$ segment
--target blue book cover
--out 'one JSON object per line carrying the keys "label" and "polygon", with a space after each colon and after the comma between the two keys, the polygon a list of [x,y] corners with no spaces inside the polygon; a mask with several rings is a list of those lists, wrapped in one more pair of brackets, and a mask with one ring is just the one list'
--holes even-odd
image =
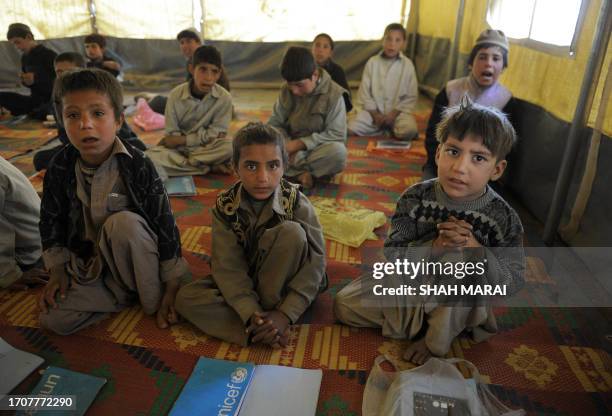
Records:
{"label": "blue book cover", "polygon": [[75,410],[67,410],[66,408],[58,407],[54,410],[44,409],[24,411],[17,412],[17,415],[34,415],[38,414],[46,416],[60,416],[68,414],[73,415],[84,415],[102,387],[106,383],[106,379],[57,367],[49,366],[42,375],[42,378],[30,394],[33,397],[68,396],[73,396],[74,400]]}
{"label": "blue book cover", "polygon": [[168,196],[193,196],[197,194],[196,187],[194,181],[193,176],[179,176],[175,177],[169,177],[164,183]]}
{"label": "blue book cover", "polygon": [[212,415],[237,416],[253,375],[255,364],[212,359],[200,357],[191,375],[169,414],[170,416],[189,415]]}

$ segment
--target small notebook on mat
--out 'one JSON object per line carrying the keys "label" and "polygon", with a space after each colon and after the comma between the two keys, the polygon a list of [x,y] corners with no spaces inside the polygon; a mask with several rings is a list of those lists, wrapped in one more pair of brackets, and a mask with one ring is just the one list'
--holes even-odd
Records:
{"label": "small notebook on mat", "polygon": [[177,176],[175,177],[169,177],[164,183],[168,196],[193,196],[197,194],[197,193],[193,176]]}
{"label": "small notebook on mat", "polygon": [[30,393],[31,397],[69,396],[71,400],[69,407],[65,401],[61,406],[57,405],[57,410],[41,409],[16,412],[16,415],[21,416],[29,415],[58,416],[69,415],[80,416],[84,415],[91,404],[95,399],[103,385],[108,381],[106,379],[57,367],[49,366],[43,373],[39,382]]}
{"label": "small notebook on mat", "polygon": [[405,150],[409,150],[411,146],[411,142],[409,141],[386,140],[380,140],[376,142],[376,149],[384,149]]}

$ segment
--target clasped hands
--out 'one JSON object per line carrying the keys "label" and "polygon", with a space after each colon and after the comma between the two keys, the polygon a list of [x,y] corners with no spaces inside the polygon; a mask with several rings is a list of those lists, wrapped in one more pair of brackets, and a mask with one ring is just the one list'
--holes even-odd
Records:
{"label": "clasped hands", "polygon": [[437,224],[438,234],[437,238],[433,242],[433,248],[438,251],[451,250],[460,250],[464,248],[477,248],[482,246],[475,238],[473,234],[473,229],[472,225],[465,221],[451,216],[447,221]]}
{"label": "clasped hands", "polygon": [[288,333],[290,320],[283,312],[276,310],[261,312],[254,312],[249,321],[246,331],[250,338],[251,343],[255,344],[258,343],[266,344],[276,349],[285,347],[288,343]]}
{"label": "clasped hands", "polygon": [[394,110],[386,114],[381,113],[377,111],[371,111],[370,113],[372,117],[374,123],[378,128],[382,128],[386,127],[390,128],[393,127],[395,120],[400,113],[398,110]]}

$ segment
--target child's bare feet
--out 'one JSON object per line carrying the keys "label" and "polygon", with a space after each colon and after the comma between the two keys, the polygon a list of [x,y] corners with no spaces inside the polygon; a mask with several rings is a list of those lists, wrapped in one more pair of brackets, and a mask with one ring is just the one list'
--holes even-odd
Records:
{"label": "child's bare feet", "polygon": [[311,189],[314,185],[314,180],[312,175],[308,172],[304,172],[297,177],[297,179],[304,189]]}
{"label": "child's bare feet", "polygon": [[403,355],[403,359],[417,365],[421,365],[425,363],[428,359],[432,357],[432,353],[427,347],[425,340],[425,337],[421,337],[421,338],[411,344],[406,350]]}

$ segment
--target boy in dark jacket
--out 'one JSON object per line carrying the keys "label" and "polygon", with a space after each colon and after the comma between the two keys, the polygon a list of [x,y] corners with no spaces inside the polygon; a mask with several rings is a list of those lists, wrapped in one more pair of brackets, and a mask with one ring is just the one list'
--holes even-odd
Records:
{"label": "boy in dark jacket", "polygon": [[20,23],[14,23],[9,26],[6,38],[22,53],[21,60],[21,71],[19,75],[22,85],[30,89],[31,93],[28,97],[14,92],[0,92],[0,106],[9,110],[13,116],[26,114],[38,119],[45,119],[48,113],[50,100],[55,73],[53,68],[53,64],[56,53],[35,41],[33,34],[27,25]]}
{"label": "boy in dark jacket", "polygon": [[139,300],[145,314],[157,314],[158,327],[165,328],[175,320],[174,301],[180,278],[187,273],[187,266],[181,254],[180,237],[163,184],[150,160],[139,150],[125,144],[115,136],[123,121],[121,88],[117,80],[107,71],[93,69],[70,72],[58,78],[54,90],[56,109],[71,143],[59,152],[45,175],[40,226],[44,262],[52,275],[39,300],[41,326],[60,334],[70,334],[105,318],[109,312],[117,312]]}

